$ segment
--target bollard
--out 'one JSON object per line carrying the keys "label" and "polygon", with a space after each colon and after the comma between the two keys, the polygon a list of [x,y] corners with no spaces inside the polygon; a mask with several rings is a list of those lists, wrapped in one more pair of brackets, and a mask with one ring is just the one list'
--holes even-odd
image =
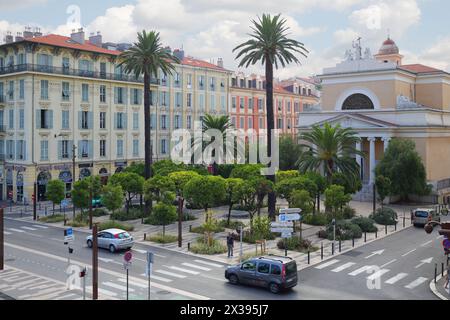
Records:
{"label": "bollard", "polygon": [[385,226],[385,233],[387,236],[387,223]]}
{"label": "bollard", "polygon": [[355,245],[355,239],[356,238],[352,237],[352,247],[356,246]]}
{"label": "bollard", "polygon": [[64,226],[66,226],[67,221],[64,217]]}
{"label": "bollard", "polygon": [[403,228],[405,228],[405,216],[403,216]]}
{"label": "bollard", "polygon": [[332,244],[332,255],[334,255],[335,248],[334,247],[334,241]]}
{"label": "bollard", "polygon": [[339,254],[341,251],[341,238],[339,241]]}
{"label": "bollard", "polygon": [[323,260],[323,241],[321,244],[321,260]]}
{"label": "bollard", "polygon": [[397,231],[397,222],[396,220],[394,227],[394,231]]}
{"label": "bollard", "polygon": [[187,245],[188,251],[190,251],[190,243],[189,241]]}
{"label": "bollard", "polygon": [[144,233],[144,241],[146,241],[146,233]]}
{"label": "bollard", "polygon": [[435,284],[437,281],[436,277],[437,279],[437,262],[435,265],[434,281]]}
{"label": "bollard", "polygon": [[441,266],[441,276],[444,277],[444,264],[442,261]]}
{"label": "bollard", "polygon": [[365,232],[364,235],[364,241],[366,244],[367,240],[367,232]]}
{"label": "bollard", "polygon": [[189,225],[189,232],[192,232],[192,225]]}
{"label": "bollard", "polygon": [[308,249],[308,266],[310,263],[310,252]]}
{"label": "bollard", "polygon": [[285,255],[287,258],[287,251],[288,251],[286,246],[285,249]]}
{"label": "bollard", "polygon": [[375,232],[375,237],[377,240],[378,236],[378,228]]}

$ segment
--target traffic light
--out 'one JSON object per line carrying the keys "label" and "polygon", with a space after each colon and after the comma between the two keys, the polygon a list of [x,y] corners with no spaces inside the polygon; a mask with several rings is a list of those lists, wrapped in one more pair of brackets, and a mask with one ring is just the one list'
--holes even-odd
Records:
{"label": "traffic light", "polygon": [[87,272],[86,268],[84,268],[79,274],[80,278],[81,278],[85,277]]}

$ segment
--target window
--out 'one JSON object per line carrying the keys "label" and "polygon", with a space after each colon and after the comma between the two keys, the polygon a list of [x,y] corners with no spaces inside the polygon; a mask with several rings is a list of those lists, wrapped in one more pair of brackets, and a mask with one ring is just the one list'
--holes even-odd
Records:
{"label": "window", "polygon": [[287,112],[290,113],[291,111],[291,103],[289,100],[287,103]]}
{"label": "window", "polygon": [[248,119],[248,128],[251,129],[253,128],[253,120],[250,116]]}
{"label": "window", "polygon": [[133,112],[133,130],[138,130],[139,128],[139,113],[135,112],[134,114]]}
{"label": "window", "polygon": [[89,112],[87,111],[81,111],[81,129],[90,129],[89,122]]}
{"label": "window", "polygon": [[215,110],[216,109],[215,102],[215,96],[213,95],[211,95],[210,100],[211,98],[210,103],[210,108],[211,110]]}
{"label": "window", "polygon": [[23,140],[18,140],[16,141],[17,147],[16,146],[17,156],[17,160],[26,160],[25,155],[26,150],[25,149],[25,141]]}
{"label": "window", "polygon": [[166,120],[167,122],[167,116],[165,115],[161,115],[160,120],[160,128],[163,130],[167,129],[167,125]]}
{"label": "window", "polygon": [[186,125],[187,129],[191,129],[192,127],[192,119],[191,115],[187,115],[186,121]]}
{"label": "window", "polygon": [[226,101],[225,96],[221,96],[221,107],[222,111],[226,111]]}
{"label": "window", "polygon": [[66,57],[64,57],[62,61],[62,65],[63,73],[65,73],[65,74],[69,73],[70,67],[70,59]]}
{"label": "window", "polygon": [[52,62],[53,57],[51,55],[43,54],[38,54],[37,57],[37,63],[39,67],[38,69],[39,71],[43,71],[45,72],[51,70],[52,64],[53,66],[53,60]]}
{"label": "window", "polygon": [[40,160],[43,161],[47,161],[48,159],[48,141],[46,140],[42,140],[40,143]]}
{"label": "window", "polygon": [[69,122],[70,116],[70,112],[66,110],[62,110],[62,129],[69,129],[70,127]]}
{"label": "window", "polygon": [[294,111],[296,112],[300,112],[299,103],[300,102],[295,102],[294,105]]}
{"label": "window", "polygon": [[161,85],[166,86],[167,84],[167,75],[162,72],[161,73]]}
{"label": "window", "polygon": [[283,119],[279,118],[277,122],[277,128],[280,129],[284,129],[283,123]]}
{"label": "window", "polygon": [[9,129],[14,129],[14,109],[10,109],[9,112]]}
{"label": "window", "polygon": [[9,89],[8,94],[9,100],[14,100],[14,81],[10,81],[9,84]]}
{"label": "window", "polygon": [[205,96],[202,94],[200,94],[199,97],[199,104],[200,110],[204,110],[205,104]]}
{"label": "window", "polygon": [[259,128],[262,129],[263,127],[263,118],[259,118]]}
{"label": "window", "polygon": [[19,81],[19,99],[24,99],[25,95],[25,83],[23,79]]}
{"label": "window", "polygon": [[23,130],[24,128],[24,119],[25,121],[24,116],[25,116],[24,109],[19,109],[19,129]]}
{"label": "window", "polygon": [[278,265],[272,264],[271,267],[270,273],[274,275],[281,275],[281,267]]}
{"label": "window", "polygon": [[187,88],[189,88],[189,90],[192,86],[192,74],[187,74]]}
{"label": "window", "polygon": [[244,127],[244,117],[240,117],[240,128],[243,129]]}
{"label": "window", "polygon": [[246,271],[255,271],[256,269],[256,265],[255,263],[251,261],[246,261],[248,262],[244,262],[242,266],[242,269]]}
{"label": "window", "polygon": [[262,110],[263,108],[263,99],[258,99],[258,110]]}
{"label": "window", "polygon": [[166,139],[162,139],[161,142],[161,154],[166,154],[167,152],[167,141]]}
{"label": "window", "polygon": [[115,114],[116,118],[116,129],[123,130],[121,129],[126,129],[126,114],[122,112],[119,112]]}
{"label": "window", "polygon": [[263,273],[268,274],[270,269],[270,265],[271,264],[267,263],[260,262],[258,265],[257,272],[259,273]]}
{"label": "window", "polygon": [[139,157],[139,140],[135,140],[137,139],[133,140],[133,156],[137,157],[138,155]]}
{"label": "window", "polygon": [[168,106],[169,102],[169,97],[168,92],[162,91],[164,92],[160,92],[160,105],[163,106]]}
{"label": "window", "polygon": [[232,97],[232,108],[235,109],[236,109],[236,97]]}
{"label": "window", "polygon": [[106,64],[105,62],[101,62],[100,65],[100,77],[102,78],[106,78]]}
{"label": "window", "polygon": [[106,155],[106,140],[100,140],[100,157],[105,157]]}
{"label": "window", "polygon": [[240,109],[244,109],[244,98],[240,98]]}
{"label": "window", "polygon": [[[3,131],[4,129],[4,110],[0,110],[0,127]],[[2,141],[1,139],[0,141]],[[1,149],[0,151],[2,151]]]}
{"label": "window", "polygon": [[180,75],[179,73],[175,73],[174,78],[174,85],[175,87],[179,87],[181,82],[180,79]]}
{"label": "window", "polygon": [[200,76],[198,77],[199,83],[198,81],[199,87],[199,89],[202,90],[204,89],[205,78],[204,76]]}
{"label": "window", "polygon": [[70,98],[70,83],[68,82],[62,82],[62,100],[64,101],[68,101]]}
{"label": "window", "polygon": [[36,113],[37,119],[37,128],[40,129],[52,129],[53,127],[53,112],[52,110],[48,110],[40,109],[42,110],[37,110],[37,115]]}
{"label": "window", "polygon": [[182,93],[180,92],[176,92],[175,95],[175,106],[177,107],[181,107],[182,105]]}
{"label": "window", "polygon": [[250,98],[248,100],[248,107],[249,111],[253,111],[253,100],[254,99]]}
{"label": "window", "polygon": [[126,96],[127,89],[122,87],[115,87],[115,92],[114,97],[116,105],[117,104],[125,104],[127,99]]}
{"label": "window", "polygon": [[80,143],[80,149],[81,157],[84,158],[89,158],[90,155],[89,150],[89,141],[87,140],[81,140]]}
{"label": "window", "polygon": [[61,157],[60,158],[64,159],[68,159],[69,157],[69,141],[67,140],[62,140],[60,145],[61,145],[60,149],[61,147],[60,153]]}
{"label": "window", "polygon": [[12,140],[7,140],[6,145],[7,158],[10,160],[14,160],[15,156],[15,148],[14,141]]}
{"label": "window", "polygon": [[117,141],[117,157],[123,157],[123,140],[119,139]]}
{"label": "window", "polygon": [[132,100],[132,104],[137,105],[143,104],[142,103],[142,90],[140,89],[133,88],[132,90],[131,88]]}
{"label": "window", "polygon": [[180,117],[179,115],[175,115],[174,118],[174,129],[179,129],[180,127]]}
{"label": "window", "polygon": [[100,112],[100,129],[106,129],[106,112]]}
{"label": "window", "polygon": [[211,77],[210,80],[210,90],[213,91],[215,90],[215,85],[216,79],[213,77]]}
{"label": "window", "polygon": [[151,129],[155,129],[156,127],[156,116],[153,114],[151,114],[150,117],[150,127]]}
{"label": "window", "polygon": [[187,93],[187,107],[191,107],[192,105],[192,93]]}
{"label": "window", "polygon": [[236,117],[232,117],[231,120],[232,125],[235,126],[236,126]]}
{"label": "window", "polygon": [[41,80],[41,99],[44,100],[48,100],[49,98],[48,93],[49,85],[48,80]]}
{"label": "window", "polygon": [[102,103],[106,103],[106,86],[104,85],[100,85],[100,89],[99,87],[100,93],[100,102]]}
{"label": "window", "polygon": [[17,59],[17,63],[18,65],[22,65],[26,63],[26,57],[24,53],[20,53],[19,55],[18,53]]}
{"label": "window", "polygon": [[89,85],[87,84],[82,84],[82,101],[84,102],[88,102],[89,100]]}
{"label": "window", "polygon": [[83,60],[79,60],[79,66],[80,74],[83,75],[88,76],[92,74],[93,68],[93,62],[85,59],[81,59]]}

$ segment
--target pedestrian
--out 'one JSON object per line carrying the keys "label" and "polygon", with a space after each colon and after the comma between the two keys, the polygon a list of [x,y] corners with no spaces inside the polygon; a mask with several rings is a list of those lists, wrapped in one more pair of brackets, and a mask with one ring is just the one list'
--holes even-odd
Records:
{"label": "pedestrian", "polygon": [[450,295],[449,282],[449,281],[450,265],[447,269],[447,274],[445,280],[444,288],[448,290],[448,291]]}
{"label": "pedestrian", "polygon": [[229,233],[227,237],[227,242],[228,254],[228,258],[233,257],[234,241],[234,239],[231,233]]}

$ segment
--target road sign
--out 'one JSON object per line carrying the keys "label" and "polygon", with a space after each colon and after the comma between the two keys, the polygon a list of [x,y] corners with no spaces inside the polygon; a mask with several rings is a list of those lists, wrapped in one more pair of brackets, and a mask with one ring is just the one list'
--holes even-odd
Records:
{"label": "road sign", "polygon": [[279,221],[282,222],[293,221],[297,221],[301,219],[301,215],[297,213],[293,214],[280,214],[279,217]]}
{"label": "road sign", "polygon": [[288,228],[284,227],[286,228],[270,228],[271,232],[278,233],[278,232],[281,233],[293,232],[294,231],[293,228]]}
{"label": "road sign", "polygon": [[288,222],[273,222],[271,223],[271,227],[275,228],[280,227],[293,227],[293,223],[290,221],[286,221]]}
{"label": "road sign", "polygon": [[300,214],[302,210],[299,208],[283,208],[285,209],[280,209],[279,212],[281,214],[296,214],[294,213]]}
{"label": "road sign", "polygon": [[69,200],[65,199],[61,201],[61,207],[63,208],[67,208],[68,206],[68,201]]}
{"label": "road sign", "polygon": [[68,228],[64,230],[64,241],[66,242],[70,242],[74,241],[73,229],[72,228]]}
{"label": "road sign", "polygon": [[127,251],[124,255],[124,261],[128,263],[131,262],[132,258],[132,254],[131,251]]}
{"label": "road sign", "polygon": [[290,232],[283,232],[281,235],[282,238],[290,238],[292,237],[292,233]]}

